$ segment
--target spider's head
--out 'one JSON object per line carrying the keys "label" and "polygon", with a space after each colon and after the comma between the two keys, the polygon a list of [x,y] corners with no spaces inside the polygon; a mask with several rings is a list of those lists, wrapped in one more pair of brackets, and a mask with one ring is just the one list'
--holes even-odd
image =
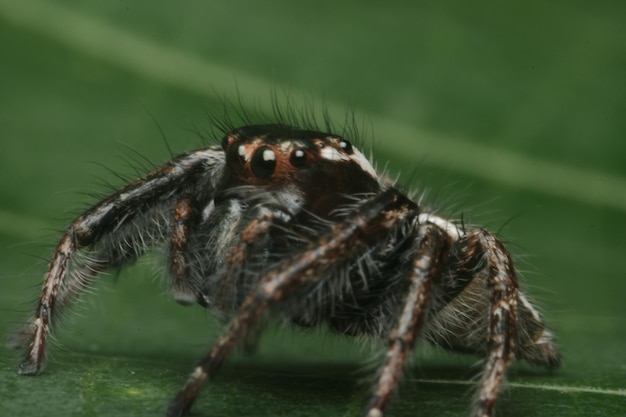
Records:
{"label": "spider's head", "polygon": [[323,217],[327,217],[330,212],[344,201],[347,196],[378,192],[380,188],[377,173],[363,154],[347,140],[336,135],[291,127],[283,125],[251,125],[242,127],[231,132],[224,137],[222,145],[226,154],[227,176],[227,184],[234,186],[242,185],[268,187],[275,190],[296,188],[305,198],[304,207]]}

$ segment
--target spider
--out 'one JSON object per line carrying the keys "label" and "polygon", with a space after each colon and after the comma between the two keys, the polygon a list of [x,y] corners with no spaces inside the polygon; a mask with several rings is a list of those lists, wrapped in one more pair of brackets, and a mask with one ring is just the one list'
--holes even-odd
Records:
{"label": "spider", "polygon": [[187,414],[205,382],[212,377],[235,346],[254,336],[267,313],[304,327],[325,325],[348,336],[366,336],[386,340],[386,350],[364,414],[369,417],[383,416],[419,337],[449,350],[478,354],[485,359],[472,416],[492,416],[498,393],[512,360],[519,359],[550,368],[558,367],[560,358],[551,332],[546,328],[536,308],[519,289],[519,279],[508,250],[495,234],[483,228],[468,229],[434,212],[408,196],[383,174],[376,171],[366,157],[346,138],[314,128],[297,128],[288,123],[250,124],[229,130],[218,144],[181,154],[98,202],[73,221],[62,235],[46,272],[34,317],[20,333],[18,344],[27,350],[19,368],[19,374],[39,374],[44,367],[49,334],[61,311],[104,271],[128,264],[152,248],[164,248],[172,295],[181,304],[197,303],[230,322],[168,406],[168,417]]}

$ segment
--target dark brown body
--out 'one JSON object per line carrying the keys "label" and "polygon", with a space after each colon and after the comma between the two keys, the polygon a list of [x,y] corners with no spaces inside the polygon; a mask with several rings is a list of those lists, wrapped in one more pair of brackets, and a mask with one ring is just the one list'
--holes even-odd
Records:
{"label": "dark brown body", "polygon": [[366,414],[370,417],[382,416],[419,336],[448,349],[479,354],[485,358],[474,416],[492,415],[498,390],[514,357],[552,368],[560,363],[551,333],[546,329],[536,309],[520,291],[512,258],[498,237],[484,229],[467,230],[411,200],[375,169],[349,141],[336,135],[278,124],[245,126],[225,135],[221,147],[213,146],[182,155],[99,202],[72,223],[63,235],[47,271],[37,309],[30,325],[21,332],[19,343],[28,350],[19,372],[32,375],[43,369],[48,333],[60,310],[103,271],[126,264],[154,247],[165,249],[173,296],[182,304],[198,303],[231,322],[223,334],[201,362],[169,407],[170,416],[187,412],[200,389],[238,342],[254,331],[267,310],[300,326],[327,325],[344,334],[388,339],[388,348]]}

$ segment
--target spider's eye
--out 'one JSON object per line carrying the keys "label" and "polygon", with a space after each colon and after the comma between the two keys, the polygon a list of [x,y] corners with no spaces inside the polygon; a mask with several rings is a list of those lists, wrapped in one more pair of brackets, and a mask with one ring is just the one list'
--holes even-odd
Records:
{"label": "spider's eye", "polygon": [[251,168],[252,172],[257,178],[264,179],[270,179],[275,171],[277,160],[275,152],[270,148],[266,146],[262,146],[254,152],[251,162]]}
{"label": "spider's eye", "polygon": [[297,149],[292,152],[291,152],[289,160],[291,165],[295,167],[303,167],[306,165],[307,161],[307,157],[304,151],[300,149]]}
{"label": "spider's eye", "polygon": [[347,140],[343,139],[341,139],[339,143],[340,147],[348,154],[350,155],[353,154],[353,147],[351,143]]}

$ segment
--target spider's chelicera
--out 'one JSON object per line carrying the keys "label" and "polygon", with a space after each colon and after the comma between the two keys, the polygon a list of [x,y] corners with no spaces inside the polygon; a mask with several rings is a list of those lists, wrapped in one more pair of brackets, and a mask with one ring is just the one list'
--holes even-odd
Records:
{"label": "spider's chelicera", "polygon": [[508,367],[515,358],[552,368],[561,361],[552,337],[537,311],[520,290],[511,255],[495,234],[482,228],[467,230],[407,197],[387,177],[378,173],[358,149],[341,136],[279,124],[245,126],[228,132],[219,146],[211,146],[183,154],[98,202],[73,221],[62,236],[47,270],[35,315],[20,334],[18,343],[28,350],[18,372],[35,375],[43,369],[49,332],[60,312],[102,272],[129,263],[153,248],[165,248],[173,298],[184,304],[198,303],[231,322],[169,405],[168,416],[186,414],[204,384],[238,343],[255,334],[266,311],[302,326],[324,325],[350,336],[369,336],[386,340],[386,350],[365,414],[370,417],[383,415],[418,338],[451,350],[474,353],[485,357],[473,416],[493,416],[496,398]]}

